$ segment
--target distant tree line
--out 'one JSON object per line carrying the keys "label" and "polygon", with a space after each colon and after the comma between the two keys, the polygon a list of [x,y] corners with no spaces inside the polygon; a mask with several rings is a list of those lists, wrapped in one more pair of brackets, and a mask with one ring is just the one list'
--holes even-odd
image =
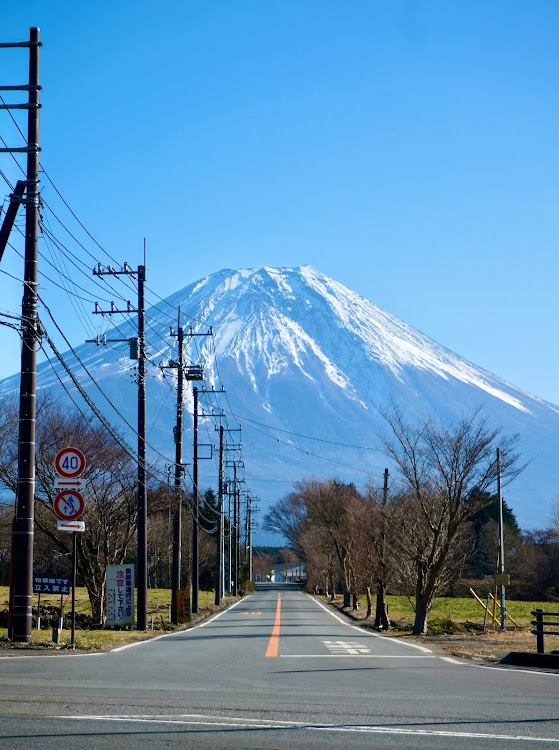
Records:
{"label": "distant tree line", "polygon": [[[385,439],[385,447],[394,467],[387,492],[382,481],[371,483],[364,493],[336,479],[320,480],[310,478],[295,485],[295,490],[274,504],[264,519],[264,528],[282,535],[305,561],[309,587],[332,595],[341,588],[345,607],[357,607],[359,594],[367,594],[367,617],[373,617],[373,599],[376,595],[375,626],[386,629],[390,625],[385,598],[386,591],[407,595],[415,607],[414,633],[426,632],[429,612],[436,597],[448,592],[461,574],[474,578],[494,575],[498,549],[497,521],[498,517],[496,448],[500,449],[501,477],[504,486],[520,472],[517,436],[504,437],[498,429],[492,429],[479,410],[470,417],[448,424],[429,418],[416,425],[409,425],[396,408],[384,414],[391,438]],[[509,507],[505,503],[504,514],[508,572],[522,580],[523,594],[538,599],[559,597],[559,506],[549,529],[522,533]]]}

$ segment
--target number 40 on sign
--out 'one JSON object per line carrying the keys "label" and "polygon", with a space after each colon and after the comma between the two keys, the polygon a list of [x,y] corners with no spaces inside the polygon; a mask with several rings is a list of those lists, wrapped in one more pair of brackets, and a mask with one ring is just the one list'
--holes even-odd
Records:
{"label": "number 40 on sign", "polygon": [[64,478],[71,479],[79,477],[84,471],[86,464],[85,456],[79,449],[70,447],[60,450],[55,459],[55,468],[58,475]]}

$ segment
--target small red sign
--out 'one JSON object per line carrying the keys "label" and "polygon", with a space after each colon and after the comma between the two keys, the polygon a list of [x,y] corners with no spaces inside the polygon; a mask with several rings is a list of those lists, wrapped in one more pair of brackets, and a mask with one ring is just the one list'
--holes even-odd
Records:
{"label": "small red sign", "polygon": [[86,460],[84,455],[78,448],[68,447],[60,450],[55,459],[55,468],[57,473],[64,478],[74,478],[80,476],[85,469]]}
{"label": "small red sign", "polygon": [[53,506],[56,514],[62,521],[73,521],[77,519],[82,515],[85,506],[83,496],[76,491],[71,489],[67,489],[60,492],[55,498]]}

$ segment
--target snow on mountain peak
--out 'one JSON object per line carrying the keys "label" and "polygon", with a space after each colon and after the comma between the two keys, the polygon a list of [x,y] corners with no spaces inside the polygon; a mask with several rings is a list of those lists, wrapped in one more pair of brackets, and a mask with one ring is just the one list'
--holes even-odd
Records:
{"label": "snow on mountain peak", "polygon": [[346,287],[308,265],[295,268],[273,268],[266,266],[259,269],[223,270],[196,283],[187,293],[190,307],[202,293],[205,297],[196,314],[205,323],[214,324],[216,352],[221,356],[232,357],[249,377],[254,388],[258,389],[254,373],[255,365],[269,377],[286,372],[292,365],[310,379],[316,377],[309,372],[309,360],[316,358],[328,378],[351,397],[363,401],[357,394],[356,381],[362,380],[366,366],[385,368],[400,382],[405,382],[410,370],[430,372],[446,380],[453,378],[480,389],[522,411],[527,411],[523,392],[495,376],[468,362]]}

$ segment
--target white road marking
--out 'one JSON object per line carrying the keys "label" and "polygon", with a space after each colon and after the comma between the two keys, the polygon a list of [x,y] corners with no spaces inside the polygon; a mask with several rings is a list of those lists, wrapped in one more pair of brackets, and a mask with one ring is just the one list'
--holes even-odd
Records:
{"label": "white road marking", "polygon": [[352,655],[365,654],[370,653],[370,649],[357,642],[337,641],[324,640],[323,642],[330,651],[333,652],[337,651]]}
{"label": "white road marking", "polygon": [[[336,619],[347,627],[357,630],[359,633],[381,638],[387,638],[383,634],[372,631],[370,632],[356,626],[351,625],[335,614],[327,607],[310,595],[310,599]],[[387,639],[392,643],[396,643],[413,648],[414,648],[426,653],[432,653],[432,650],[423,646],[403,640]]]}
{"label": "white road marking", "polygon": [[123,722],[220,727],[233,727],[251,730],[262,730],[318,731],[388,735],[426,736],[449,738],[500,740],[527,742],[543,742],[559,744],[559,739],[530,736],[467,732],[370,725],[342,725],[251,719],[239,717],[225,717],[181,714],[175,717],[167,717],[144,715],[119,715],[115,716],[99,715],[53,716],[49,717],[61,720]]}
{"label": "white road marking", "polygon": [[38,658],[42,659],[47,658],[57,659],[68,658],[76,658],[83,657],[102,656],[106,654],[102,652],[97,652],[93,653],[88,653],[78,654],[74,653],[68,654],[50,653],[52,654],[30,654],[19,656],[12,656],[8,654],[0,654],[0,661],[10,661],[16,659],[33,659]]}
{"label": "white road marking", "polygon": [[[542,672],[537,670],[521,669],[512,669],[505,666],[497,665],[489,665],[475,664],[456,660],[451,657],[433,655],[435,657],[458,666],[480,669],[486,669],[494,671],[505,671],[509,674],[528,674],[533,676],[544,677],[559,678],[559,673]],[[432,650],[419,645],[408,642],[409,641],[391,639],[380,633],[365,631],[361,628],[351,625],[335,614],[327,607],[313,597],[309,595],[310,599],[341,623],[361,633],[375,637],[385,638],[393,643],[397,643],[411,647],[432,654]]]}
{"label": "white road marking", "polygon": [[183,630],[175,631],[151,638],[124,645],[111,650],[109,653],[114,653],[122,651],[126,649],[141,645],[148,644],[163,638],[179,635],[188,635],[195,630],[206,626],[248,599],[252,595],[248,595],[236,602],[228,608],[221,611],[211,618],[191,628]]}
{"label": "white road marking", "polygon": [[395,655],[367,654],[330,653],[326,654],[290,654],[278,655],[278,658],[347,658],[348,656],[352,658],[366,658],[389,659],[434,659],[441,658],[434,654],[428,655],[412,654],[414,655],[404,654]]}

